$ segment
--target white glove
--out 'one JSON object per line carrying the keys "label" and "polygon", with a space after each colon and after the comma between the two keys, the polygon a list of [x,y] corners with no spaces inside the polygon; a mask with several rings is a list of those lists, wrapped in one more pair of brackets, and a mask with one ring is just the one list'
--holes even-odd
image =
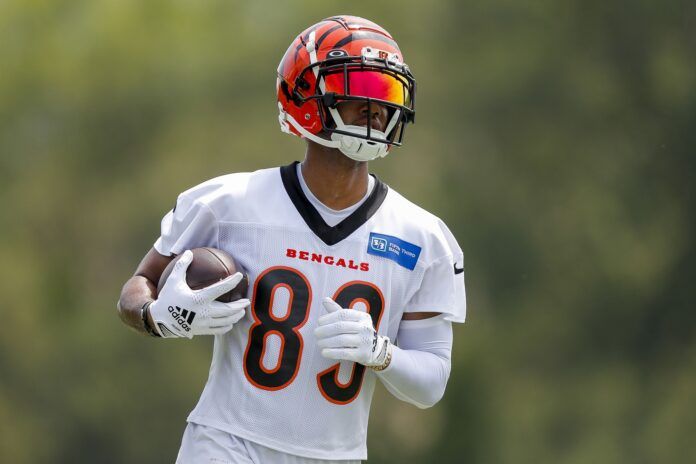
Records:
{"label": "white glove", "polygon": [[378,335],[373,326],[372,319],[368,313],[359,310],[343,308],[330,298],[325,298],[322,302],[328,313],[318,318],[318,325],[314,332],[323,356],[330,359],[350,361],[356,362],[366,366],[378,366],[382,365],[386,356],[389,340],[387,336]]}
{"label": "white glove", "polygon": [[238,272],[208,287],[198,290],[191,290],[186,281],[186,271],[193,258],[192,252],[188,249],[175,264],[171,273],[156,300],[151,303],[148,309],[155,323],[154,330],[164,338],[179,337],[191,338],[196,335],[216,335],[225,333],[231,329],[233,325],[244,316],[245,310],[250,304],[249,299],[241,299],[228,303],[219,302],[215,299],[233,289],[243,279],[243,275]]}

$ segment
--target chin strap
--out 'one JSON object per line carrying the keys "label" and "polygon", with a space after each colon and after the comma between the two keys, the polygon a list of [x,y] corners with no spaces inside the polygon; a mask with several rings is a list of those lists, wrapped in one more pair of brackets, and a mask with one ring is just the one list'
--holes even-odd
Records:
{"label": "chin strap", "polygon": [[[331,134],[332,140],[339,140],[342,144],[341,151],[351,158],[360,161],[369,161],[381,157],[385,157],[388,153],[389,149],[389,145],[383,142],[362,138],[368,136],[368,128],[363,126],[347,125],[343,122],[337,109],[335,108],[328,108],[329,112],[334,120],[337,129],[346,132],[351,132],[359,137],[336,133]],[[399,119],[400,114],[400,110],[396,110],[388,124],[385,132],[374,129],[370,129],[370,137],[386,140],[387,136],[396,125]]]}

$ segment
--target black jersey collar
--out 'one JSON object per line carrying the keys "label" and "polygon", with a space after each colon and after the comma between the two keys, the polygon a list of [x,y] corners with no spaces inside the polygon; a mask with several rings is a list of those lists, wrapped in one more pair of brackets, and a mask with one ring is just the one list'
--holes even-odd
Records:
{"label": "black jersey collar", "polygon": [[300,163],[296,161],[288,165],[280,167],[280,172],[283,184],[288,195],[300,215],[311,230],[325,243],[331,246],[343,240],[368,221],[377,211],[382,204],[388,192],[388,187],[375,176],[374,188],[366,200],[352,213],[341,222],[332,227],[327,224],[316,209],[307,198],[302,189],[297,173],[297,165]]}

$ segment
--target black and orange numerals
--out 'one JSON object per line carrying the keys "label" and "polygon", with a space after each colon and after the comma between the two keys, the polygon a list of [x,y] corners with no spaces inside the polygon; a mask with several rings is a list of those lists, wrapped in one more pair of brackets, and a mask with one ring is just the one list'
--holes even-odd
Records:
{"label": "black and orange numerals", "polygon": [[[341,383],[338,377],[340,362],[317,374],[317,382],[320,392],[328,401],[338,404],[347,404],[353,401],[358,395],[360,391],[365,371],[365,366],[354,362],[349,382]],[[342,308],[351,308],[359,302],[364,304],[372,319],[373,325],[377,330],[385,305],[383,296],[379,288],[370,283],[361,281],[352,281],[339,288],[333,298]]]}
{"label": "black and orange numerals", "polygon": [[[254,321],[250,329],[244,360],[244,371],[247,378],[256,387],[267,390],[278,390],[284,388],[293,381],[298,372],[302,356],[303,340],[299,330],[308,320],[311,297],[311,288],[305,276],[295,269],[284,267],[275,267],[267,270],[257,277],[254,288],[251,308]],[[279,336],[281,343],[278,360],[274,368],[270,369],[266,368],[263,363],[266,346],[266,338],[272,334]],[[272,313],[274,296],[279,288],[285,288],[289,293],[288,307],[283,317],[277,317]]]}
{"label": "black and orange numerals", "polygon": [[[297,375],[302,357],[303,340],[299,330],[308,319],[312,293],[309,283],[304,275],[295,269],[284,267],[274,267],[263,272],[257,279],[254,287],[251,308],[254,321],[250,329],[244,360],[244,371],[247,378],[256,387],[267,390],[279,390],[288,386]],[[317,374],[317,384],[322,395],[329,401],[336,404],[349,404],[359,395],[366,368],[358,363],[353,363],[350,379],[345,383],[341,383],[339,379],[340,363],[336,363],[329,368]],[[364,304],[372,319],[374,327],[378,329],[385,305],[383,294],[374,284],[362,281],[352,281],[339,288],[333,298],[342,308],[351,308],[360,303]],[[263,362],[268,338],[271,334],[278,336],[281,342],[278,358],[274,368],[268,369]],[[289,295],[288,304],[284,317],[278,317],[273,314],[273,304],[276,292],[280,288],[285,288]]]}

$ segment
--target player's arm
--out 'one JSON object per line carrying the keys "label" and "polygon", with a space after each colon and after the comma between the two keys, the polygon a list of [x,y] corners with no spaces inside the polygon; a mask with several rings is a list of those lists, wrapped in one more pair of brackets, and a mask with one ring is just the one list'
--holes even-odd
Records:
{"label": "player's arm", "polygon": [[444,394],[451,369],[452,331],[452,323],[440,314],[435,317],[418,319],[402,319],[397,335],[397,345],[389,343],[387,347],[387,354],[382,364],[374,369],[384,385],[395,397],[421,408],[431,407],[439,401]]}
{"label": "player's arm", "polygon": [[[389,351],[377,374],[384,385],[394,396],[422,408],[434,405],[443,396],[451,368],[452,332],[452,322],[464,322],[466,313],[466,302],[464,281],[463,254],[456,240],[444,223],[439,223],[443,240],[438,241],[449,253],[431,263],[426,270],[421,286],[410,302],[403,315],[396,337],[396,345],[389,343],[387,347]],[[442,308],[442,314],[431,312],[413,312],[421,308]]]}
{"label": "player's arm", "polygon": [[[164,270],[175,256],[163,256],[152,247],[142,259],[133,276],[123,286],[117,306],[120,318],[124,323],[140,332],[147,333],[142,316],[142,309],[145,304],[155,300],[157,296],[157,284]],[[150,327],[154,327],[154,322],[148,313]]]}
{"label": "player's arm", "polygon": [[168,338],[191,338],[196,335],[218,335],[229,331],[236,322],[244,316],[245,310],[249,305],[249,299],[241,299],[226,303],[215,300],[236,287],[243,278],[242,274],[238,272],[222,280],[201,289],[193,290],[187,285],[186,272],[193,259],[193,253],[189,250],[184,251],[175,264],[164,285],[158,295],[155,285],[170,259],[161,255],[155,250],[151,250],[140,265],[134,276],[125,285],[118,306],[122,319],[130,326],[154,336]]}

